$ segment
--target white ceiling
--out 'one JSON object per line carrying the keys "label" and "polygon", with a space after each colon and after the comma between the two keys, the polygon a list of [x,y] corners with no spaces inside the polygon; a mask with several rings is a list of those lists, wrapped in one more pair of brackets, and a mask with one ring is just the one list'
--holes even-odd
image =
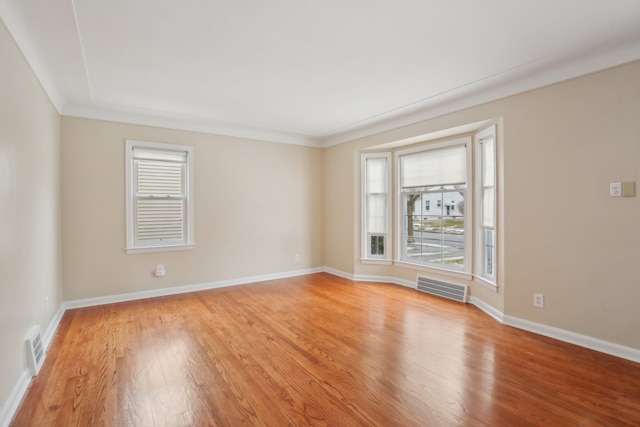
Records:
{"label": "white ceiling", "polygon": [[640,59],[640,0],[361,0],[232,0],[0,0],[1,17],[61,114],[144,124],[309,145],[326,146],[471,106],[594,71]]}

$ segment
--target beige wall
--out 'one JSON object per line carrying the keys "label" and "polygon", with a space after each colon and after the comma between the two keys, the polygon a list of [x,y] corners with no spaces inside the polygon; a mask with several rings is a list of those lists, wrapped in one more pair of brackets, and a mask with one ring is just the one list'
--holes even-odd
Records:
{"label": "beige wall", "polygon": [[[62,184],[64,276],[64,299],[71,300],[158,289],[167,287],[201,284],[230,279],[280,273],[322,266],[323,212],[323,155],[321,149],[94,120],[62,117]],[[126,255],[125,244],[125,139],[131,139],[191,145],[195,148],[195,250],[189,251]],[[164,264],[167,274],[164,278],[155,278],[152,274],[157,264]],[[295,263],[294,255],[299,253],[300,261]]]}
{"label": "beige wall", "polygon": [[[60,257],[59,160],[59,142],[60,118],[2,23],[0,21],[0,56],[2,63],[0,67],[0,343],[0,412],[25,368],[24,357],[24,339],[32,325],[40,325],[44,335],[62,301],[62,287]],[[47,311],[46,297],[50,303]]]}
{"label": "beige wall", "polygon": [[[503,168],[503,201],[499,231],[503,240],[498,293],[473,283],[471,293],[506,314],[635,348],[640,350],[640,318],[638,312],[640,265],[640,198],[609,198],[609,181],[640,181],[640,63],[633,63],[438,118],[329,148],[325,153],[327,211],[326,215],[325,266],[356,275],[382,275],[414,281],[418,271],[396,267],[360,265],[359,232],[359,196],[359,151],[381,144],[484,120],[501,119]],[[546,307],[540,310],[532,307],[533,292],[544,292]]]}

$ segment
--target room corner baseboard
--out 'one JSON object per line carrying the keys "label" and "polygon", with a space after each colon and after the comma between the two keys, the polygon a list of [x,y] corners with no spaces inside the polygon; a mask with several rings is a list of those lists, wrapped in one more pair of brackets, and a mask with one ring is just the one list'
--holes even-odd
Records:
{"label": "room corner baseboard", "polygon": [[[0,427],[8,427],[16,412],[29,387],[32,377],[29,371],[26,368],[20,375],[17,382],[6,401],[0,410]],[[63,302],[49,324],[42,338],[43,346],[46,359],[46,354],[56,332],[65,311],[65,306]]]}
{"label": "room corner baseboard", "polygon": [[324,267],[322,271],[331,274],[335,276],[341,277],[345,279],[351,280],[355,280],[355,276],[352,274],[344,272],[340,270],[335,269],[328,267]]}
{"label": "room corner baseboard", "polygon": [[497,322],[503,323],[504,319],[504,314],[499,310],[488,304],[482,300],[472,295],[469,299],[469,303],[475,306],[490,316],[494,318]]}
{"label": "room corner baseboard", "polygon": [[45,351],[48,349],[51,343],[66,309],[64,303],[62,303],[59,308],[56,314],[50,323],[45,332],[43,336],[43,342]]}
{"label": "room corner baseboard", "polygon": [[14,416],[21,402],[27,391],[32,378],[27,369],[22,371],[16,384],[12,390],[8,398],[0,410],[0,427],[8,427]]}
{"label": "room corner baseboard", "polygon": [[640,364],[640,350],[602,340],[562,329],[507,315],[505,315],[503,324],[573,344],[593,350],[632,361]]}

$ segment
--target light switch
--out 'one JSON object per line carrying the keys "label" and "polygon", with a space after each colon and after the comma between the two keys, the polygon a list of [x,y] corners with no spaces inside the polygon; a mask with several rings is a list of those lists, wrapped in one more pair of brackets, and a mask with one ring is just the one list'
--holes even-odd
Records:
{"label": "light switch", "polygon": [[635,197],[635,182],[623,182],[622,185],[622,197]]}

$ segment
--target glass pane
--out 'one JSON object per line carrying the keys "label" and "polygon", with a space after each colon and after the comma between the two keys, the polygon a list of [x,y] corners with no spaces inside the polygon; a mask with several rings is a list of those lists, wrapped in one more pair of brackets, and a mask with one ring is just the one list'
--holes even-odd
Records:
{"label": "glass pane", "polygon": [[382,256],[384,255],[384,236],[370,236],[370,251],[371,255]]}
{"label": "glass pane", "polygon": [[494,277],[495,244],[494,240],[495,236],[495,230],[484,230],[484,274],[489,276]]}
{"label": "glass pane", "polygon": [[[444,191],[436,193],[418,194],[404,194],[404,257],[406,261],[427,264],[436,264],[459,270],[464,268],[464,190],[457,191]],[[414,215],[410,212],[417,208],[416,202],[422,207],[425,203],[428,199],[433,215]]]}

